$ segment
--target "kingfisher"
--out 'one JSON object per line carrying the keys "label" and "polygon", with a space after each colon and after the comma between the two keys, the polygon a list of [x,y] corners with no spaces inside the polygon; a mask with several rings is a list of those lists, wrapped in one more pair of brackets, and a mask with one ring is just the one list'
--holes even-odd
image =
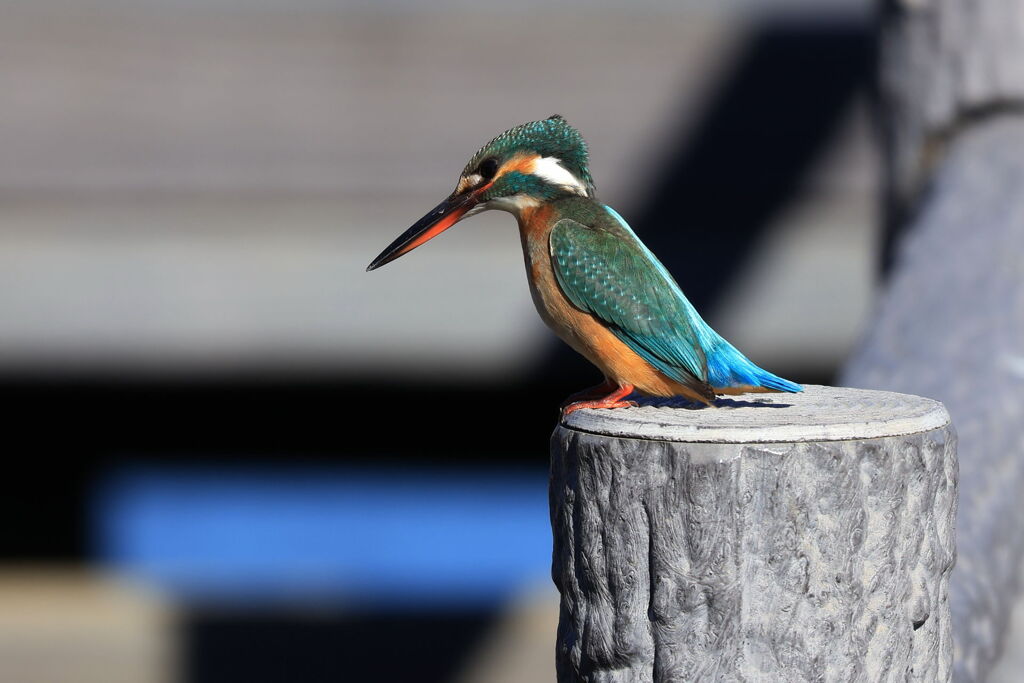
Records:
{"label": "kingfisher", "polygon": [[546,119],[522,124],[501,134],[480,148],[465,166],[452,193],[382,251],[366,269],[370,272],[417,248],[467,217],[492,209],[507,211],[517,218],[531,296],[542,319],[562,339],[602,371],[604,383],[570,396],[562,406],[563,416],[581,408],[612,409],[638,405],[629,396],[681,397],[712,406],[717,395],[753,392],[801,392],[801,386],[758,367],[706,323],[685,296],[673,277],[615,210],[598,200],[589,168],[589,152],[582,135],[559,114]]}

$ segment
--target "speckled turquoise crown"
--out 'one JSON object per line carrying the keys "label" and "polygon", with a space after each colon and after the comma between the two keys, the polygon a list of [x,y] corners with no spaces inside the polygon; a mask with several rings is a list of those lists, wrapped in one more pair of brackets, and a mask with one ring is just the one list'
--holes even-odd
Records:
{"label": "speckled turquoise crown", "polygon": [[592,189],[593,183],[588,166],[589,159],[587,145],[580,133],[561,116],[556,114],[546,119],[523,124],[506,131],[480,148],[466,166],[463,175],[470,175],[487,157],[507,158],[517,152],[532,151],[543,157],[557,157],[563,166]]}

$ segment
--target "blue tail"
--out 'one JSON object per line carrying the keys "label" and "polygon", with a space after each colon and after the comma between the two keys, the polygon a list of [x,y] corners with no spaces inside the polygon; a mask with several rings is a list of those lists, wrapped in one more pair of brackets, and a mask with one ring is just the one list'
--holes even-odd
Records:
{"label": "blue tail", "polygon": [[[612,207],[604,206],[607,211],[635,241],[636,245],[661,274],[678,301],[684,308],[696,342],[705,353],[708,369],[708,380],[712,387],[718,388],[736,386],[762,387],[780,391],[795,393],[803,390],[802,386],[777,376],[755,365],[734,347],[719,335],[704,321],[684,295],[678,285],[664,266],[636,236],[623,218]],[[687,331],[685,338],[686,345],[692,344],[694,340]]]}
{"label": "blue tail", "polygon": [[758,386],[785,392],[797,393],[803,390],[803,386],[777,376],[755,365],[733,346],[716,334],[719,338],[707,355],[709,383],[714,387],[743,386],[741,385]]}

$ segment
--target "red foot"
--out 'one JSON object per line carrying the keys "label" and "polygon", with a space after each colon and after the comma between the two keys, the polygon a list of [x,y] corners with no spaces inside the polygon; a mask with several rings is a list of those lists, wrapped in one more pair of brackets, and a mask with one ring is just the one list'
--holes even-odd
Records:
{"label": "red foot", "polygon": [[566,398],[560,405],[562,409],[577,402],[598,399],[617,389],[618,385],[606,379],[604,382],[575,393]]}
{"label": "red foot", "polygon": [[[637,407],[637,402],[622,399],[634,391],[634,387],[629,384],[617,386],[610,394],[598,400],[576,401],[562,407],[562,418],[577,410],[586,408],[599,409],[608,409],[630,407]],[[592,393],[598,389],[606,389],[606,384],[588,391]],[[569,398],[576,398],[579,394]],[[606,383],[609,387],[612,383]],[[583,394],[588,392],[579,392]]]}

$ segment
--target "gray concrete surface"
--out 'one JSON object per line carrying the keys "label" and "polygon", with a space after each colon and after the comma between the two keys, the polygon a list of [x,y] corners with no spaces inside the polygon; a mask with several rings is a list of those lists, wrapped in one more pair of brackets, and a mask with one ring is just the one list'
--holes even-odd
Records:
{"label": "gray concrete surface", "polygon": [[1024,556],[1023,511],[1020,494],[1024,481],[1024,303],[1024,164],[1019,153],[1024,147],[1024,6],[1014,0],[925,2],[891,0],[882,4],[879,51],[880,117],[885,137],[887,215],[893,234],[892,277],[865,341],[846,369],[845,380],[853,385],[918,393],[941,399],[953,414],[961,439],[961,504],[958,518],[959,560],[951,584],[957,681],[984,681],[1005,650],[1011,609],[1019,590],[1021,560]]}
{"label": "gray concrete surface", "polygon": [[965,130],[952,144],[900,248],[892,280],[881,301],[870,331],[841,380],[853,386],[912,392],[942,400],[952,415],[960,437],[961,499],[957,522],[958,564],[950,585],[957,651],[956,660],[958,681],[982,681],[998,658],[1018,585],[1021,558],[1024,553],[1024,513],[1020,493],[1024,484],[1024,259],[1024,160],[1018,152],[1024,147],[1024,119],[996,118]]}
{"label": "gray concrete surface", "polygon": [[562,596],[556,660],[559,682],[620,683],[739,680],[804,681],[951,681],[953,650],[947,586],[954,561],[957,470],[955,433],[941,404],[921,397],[840,388],[810,387],[806,393],[749,397],[711,409],[645,406],[618,410],[588,410],[575,412],[553,433],[550,495],[554,546],[552,574]]}

